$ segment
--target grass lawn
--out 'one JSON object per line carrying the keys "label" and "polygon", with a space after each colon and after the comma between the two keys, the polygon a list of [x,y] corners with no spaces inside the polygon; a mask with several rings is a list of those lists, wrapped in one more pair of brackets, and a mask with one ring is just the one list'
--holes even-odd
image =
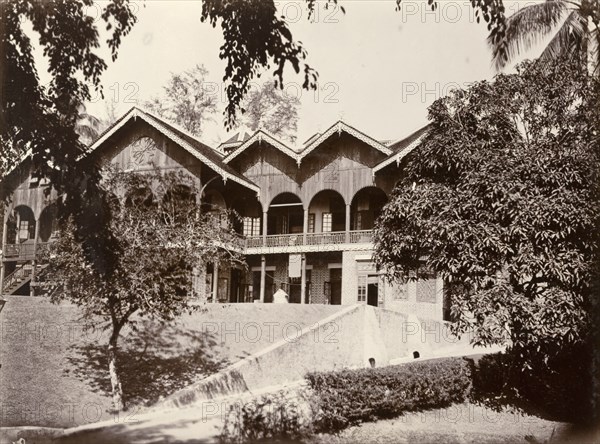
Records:
{"label": "grass lawn", "polygon": [[385,444],[408,443],[471,443],[476,444],[525,443],[559,443],[568,442],[577,443],[596,442],[592,436],[575,435],[570,424],[550,421],[534,416],[508,412],[497,412],[485,407],[467,403],[460,405],[455,405],[445,409],[440,409],[417,413],[408,413],[398,418],[368,423],[346,429],[338,435],[322,434],[311,440],[311,444],[330,444],[372,443]]}
{"label": "grass lawn", "polygon": [[[76,307],[68,304],[54,305],[44,298],[10,296],[1,316],[0,371],[1,427],[21,426],[69,427],[113,418],[110,413],[110,386],[104,352],[109,333],[98,323],[91,329],[86,328]],[[227,305],[213,304],[202,311],[187,315],[166,327],[154,322],[139,320],[137,332],[129,329],[122,333],[120,363],[125,396],[134,411],[141,406],[147,405],[221,368],[282,339],[295,337],[300,328],[310,325],[340,309],[340,306],[306,305],[239,304]]]}

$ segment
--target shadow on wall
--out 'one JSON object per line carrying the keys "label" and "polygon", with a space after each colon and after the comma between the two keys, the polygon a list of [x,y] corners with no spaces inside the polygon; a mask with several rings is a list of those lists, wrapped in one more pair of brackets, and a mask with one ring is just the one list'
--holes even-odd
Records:
{"label": "shadow on wall", "polygon": [[[183,327],[162,324],[155,321],[141,320],[136,330],[121,338],[118,356],[118,366],[122,381],[125,403],[129,405],[149,405],[177,390],[184,388],[208,375],[215,373],[229,364],[228,360],[221,357],[214,351],[219,345],[211,333],[192,331]],[[70,371],[65,369],[66,374],[72,373],[76,377],[90,386],[93,391],[101,393],[106,396],[111,396],[111,388],[106,351],[106,343],[89,343],[84,345],[70,346],[68,360],[76,368]]]}

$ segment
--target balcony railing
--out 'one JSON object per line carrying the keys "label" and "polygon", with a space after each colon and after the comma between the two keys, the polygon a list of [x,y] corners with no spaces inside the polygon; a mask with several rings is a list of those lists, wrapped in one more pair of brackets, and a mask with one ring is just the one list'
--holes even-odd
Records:
{"label": "balcony railing", "polygon": [[303,237],[302,232],[298,234],[272,235],[266,237],[266,247],[277,247],[298,246],[303,245]]}
{"label": "balcony railing", "polygon": [[38,243],[36,250],[34,243],[30,243],[10,244],[5,244],[4,257],[5,260],[33,260],[37,252],[38,256],[42,251],[48,247],[49,243]]}
{"label": "balcony railing", "polygon": [[258,248],[267,247],[271,248],[280,247],[301,246],[305,245],[309,246],[326,245],[339,245],[347,243],[347,233],[349,236],[349,243],[356,244],[372,242],[372,230],[357,230],[359,231],[342,232],[306,233],[306,243],[304,243],[304,237],[302,233],[287,234],[279,235],[268,235],[265,242],[262,236],[245,237],[244,242],[245,248]]}
{"label": "balcony railing", "polygon": [[307,245],[313,245],[336,244],[341,244],[345,243],[346,236],[346,232],[328,232],[324,233],[307,233]]}
{"label": "balcony railing", "polygon": [[356,244],[357,243],[371,243],[372,241],[372,230],[358,230],[356,231],[351,231],[350,234],[350,243]]}

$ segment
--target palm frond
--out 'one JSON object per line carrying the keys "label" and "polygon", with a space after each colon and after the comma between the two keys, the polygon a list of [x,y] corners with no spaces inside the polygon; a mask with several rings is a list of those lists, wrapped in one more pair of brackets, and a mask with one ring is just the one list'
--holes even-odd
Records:
{"label": "palm frond", "polygon": [[547,36],[556,29],[568,8],[568,2],[560,0],[548,0],[543,3],[526,6],[506,19],[506,30],[503,39],[497,41],[489,37],[488,42],[492,49],[493,55],[493,62],[497,70],[502,70],[518,56],[528,51],[541,42]]}
{"label": "palm frond", "polygon": [[581,61],[584,55],[581,51],[585,50],[585,44],[587,38],[586,25],[587,20],[577,11],[573,11],[569,15],[556,34],[544,50],[538,59],[540,63],[546,65],[557,58],[569,55],[579,56]]}
{"label": "palm frond", "polygon": [[594,76],[600,76],[600,28],[596,27],[592,30],[588,32],[588,65],[589,73]]}

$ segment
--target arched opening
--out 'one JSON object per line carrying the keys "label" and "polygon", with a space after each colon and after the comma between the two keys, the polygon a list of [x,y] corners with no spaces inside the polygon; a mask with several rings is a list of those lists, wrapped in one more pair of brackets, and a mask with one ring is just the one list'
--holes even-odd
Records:
{"label": "arched opening", "polygon": [[220,192],[214,189],[204,191],[201,197],[201,204],[200,206],[202,214],[209,214],[219,218],[220,223],[223,228],[227,227],[230,222],[226,213],[227,207],[224,197]]}
{"label": "arched opening", "polygon": [[49,242],[54,234],[57,230],[57,212],[56,205],[52,204],[42,210],[39,220],[40,227],[39,228],[39,241],[44,243]]}
{"label": "arched opening", "polygon": [[381,213],[383,208],[387,202],[387,196],[381,189],[374,187],[368,187],[362,189],[355,194],[351,206],[351,230],[372,230],[376,220]]}
{"label": "arched opening", "polygon": [[128,193],[125,202],[125,206],[129,208],[133,208],[146,209],[155,206],[156,204],[153,193],[151,189],[147,187],[142,187]]}
{"label": "arched opening", "polygon": [[18,243],[31,242],[35,239],[36,225],[36,220],[33,211],[29,206],[21,205],[14,208],[14,213],[15,229],[12,238],[7,242],[14,244]]}
{"label": "arched opening", "polygon": [[167,220],[167,222],[182,222],[196,214],[196,196],[190,186],[179,184],[174,186],[165,193],[162,200],[162,212]]}
{"label": "arched opening", "polygon": [[247,237],[260,237],[262,234],[262,225],[263,213],[261,203],[257,200],[240,198],[235,201],[233,205],[234,210],[238,213],[240,220],[235,226],[237,232]]}
{"label": "arched opening", "polygon": [[268,210],[267,235],[298,233],[303,233],[303,205],[299,197],[292,193],[282,193],[274,198],[271,203]]}
{"label": "arched opening", "polygon": [[219,191],[214,189],[205,190],[201,199],[201,211],[204,213],[214,211],[223,211],[227,209],[227,205],[223,196]]}
{"label": "arched opening", "polygon": [[308,223],[307,231],[310,233],[317,233],[338,232],[345,231],[346,219],[346,206],[343,198],[338,192],[331,190],[324,190],[317,193],[312,199],[309,206]]}

